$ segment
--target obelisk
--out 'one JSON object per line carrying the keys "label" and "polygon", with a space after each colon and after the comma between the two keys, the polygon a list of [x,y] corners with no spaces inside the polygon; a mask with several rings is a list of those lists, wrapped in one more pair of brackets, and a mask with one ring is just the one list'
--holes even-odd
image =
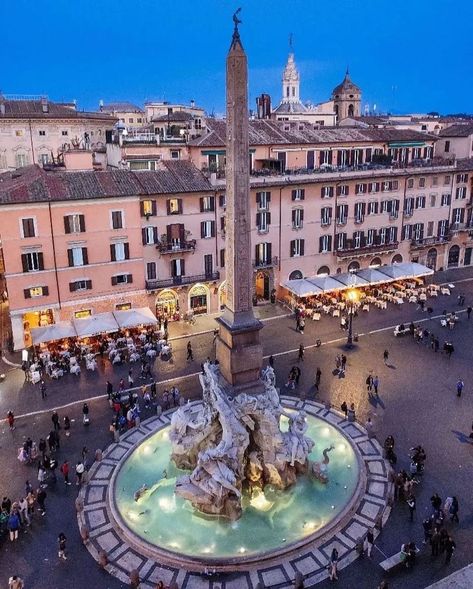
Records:
{"label": "obelisk", "polygon": [[238,10],[233,17],[235,25],[232,39],[226,62],[226,234],[226,303],[223,315],[219,318],[220,328],[216,344],[216,356],[220,364],[221,372],[226,381],[232,385],[235,391],[252,387],[258,388],[258,381],[262,363],[262,348],[259,337],[259,332],[263,324],[254,317],[252,303],[252,288],[253,270],[251,264],[250,191],[249,172],[248,87],[247,59],[241,41],[238,28]]}

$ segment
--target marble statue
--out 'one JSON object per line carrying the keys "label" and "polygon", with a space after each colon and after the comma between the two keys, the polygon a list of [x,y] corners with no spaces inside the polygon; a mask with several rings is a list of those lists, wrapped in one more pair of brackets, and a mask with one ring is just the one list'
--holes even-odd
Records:
{"label": "marble statue", "polygon": [[328,483],[328,465],[330,461],[328,453],[335,448],[332,444],[331,446],[323,450],[323,459],[321,462],[317,462],[313,463],[311,469],[311,473],[316,479],[325,484]]}
{"label": "marble statue", "polygon": [[[192,471],[176,481],[176,493],[190,501],[196,510],[208,514],[222,516],[234,520],[241,516],[241,499],[243,487],[262,490],[268,484],[283,490],[295,483],[297,474],[310,471],[308,457],[315,443],[306,435],[307,427],[305,412],[288,412],[282,408],[276,388],[273,368],[268,368],[263,372],[264,392],[255,396],[245,392],[230,398],[221,384],[221,377],[218,366],[206,362],[200,380],[203,391],[203,402],[197,409],[190,405],[183,406],[173,414],[169,436],[172,446],[172,458],[178,467]],[[283,416],[289,420],[289,431],[281,432],[280,421]]]}

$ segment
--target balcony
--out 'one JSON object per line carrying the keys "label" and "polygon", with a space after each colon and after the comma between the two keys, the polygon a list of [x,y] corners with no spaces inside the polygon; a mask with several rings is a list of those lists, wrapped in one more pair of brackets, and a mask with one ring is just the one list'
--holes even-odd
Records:
{"label": "balcony", "polygon": [[449,238],[446,236],[431,236],[433,237],[428,237],[420,239],[412,239],[410,245],[411,250],[421,249],[425,247],[439,245],[443,244],[449,241]]}
{"label": "balcony", "polygon": [[278,265],[278,257],[273,257],[273,258],[265,260],[253,260],[252,264],[254,269],[261,269],[274,267]]}
{"label": "balcony", "polygon": [[469,228],[466,223],[452,223],[449,228],[449,233],[452,234],[462,231],[465,231],[469,229]]}
{"label": "balcony", "polygon": [[343,249],[339,249],[335,252],[338,258],[342,258],[362,256],[368,256],[374,254],[384,253],[391,252],[397,250],[399,246],[399,242],[394,242],[383,244],[376,244],[366,245],[358,247],[352,247],[350,241],[348,241],[347,246]]}
{"label": "balcony", "polygon": [[175,286],[183,286],[200,282],[210,282],[219,280],[220,276],[220,271],[210,273],[190,276],[178,276],[160,280],[146,280],[146,290],[157,290],[163,288],[167,288]]}
{"label": "balcony", "polygon": [[160,243],[156,246],[160,254],[168,254],[190,252],[194,252],[196,247],[196,240],[191,240],[189,241],[181,241],[178,243]]}

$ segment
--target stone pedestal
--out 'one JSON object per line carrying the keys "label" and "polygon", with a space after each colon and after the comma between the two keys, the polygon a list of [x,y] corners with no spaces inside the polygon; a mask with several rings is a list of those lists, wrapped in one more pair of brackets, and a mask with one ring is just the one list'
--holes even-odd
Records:
{"label": "stone pedestal", "polygon": [[260,379],[260,374],[263,358],[263,352],[259,332],[263,326],[261,322],[253,317],[247,322],[228,324],[225,315],[218,319],[219,325],[219,335],[216,342],[216,357],[220,364],[220,372],[227,383],[231,386],[233,395],[248,389],[253,393],[261,392],[264,388]]}

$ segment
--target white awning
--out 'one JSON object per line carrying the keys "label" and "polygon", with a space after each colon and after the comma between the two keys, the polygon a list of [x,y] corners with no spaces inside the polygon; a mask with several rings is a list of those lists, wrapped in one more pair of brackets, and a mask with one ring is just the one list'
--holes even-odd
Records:
{"label": "white awning", "polygon": [[38,344],[62,339],[72,337],[76,337],[76,332],[72,323],[67,321],[63,321],[58,323],[40,327],[32,328],[31,331],[32,341],[34,345],[38,345]]}
{"label": "white awning", "polygon": [[434,273],[432,269],[414,262],[407,262],[405,263],[394,264],[389,266],[380,266],[378,270],[389,277],[393,280],[411,278],[421,276],[430,275]]}
{"label": "white awning", "polygon": [[126,310],[114,311],[113,314],[120,328],[129,328],[136,327],[140,325],[157,325],[157,319],[148,307],[144,307],[142,308],[132,309]]}
{"label": "white awning", "polygon": [[305,279],[297,279],[293,280],[289,280],[282,284],[282,286],[295,295],[299,297],[303,297],[312,296],[322,293],[323,291],[312,283]]}
{"label": "white awning", "polygon": [[107,312],[80,319],[74,319],[73,324],[77,333],[77,336],[82,337],[97,335],[101,333],[109,333],[119,331],[119,326],[112,312]]}
{"label": "white awning", "polygon": [[381,271],[382,266],[377,268],[367,268],[357,271],[356,275],[368,281],[369,285],[374,285],[383,283],[388,282],[392,280],[389,276]]}
{"label": "white awning", "polygon": [[307,279],[310,283],[314,285],[324,292],[330,292],[347,288],[347,286],[341,282],[339,282],[337,276],[332,277],[332,276],[327,275],[325,276],[315,276]]}
{"label": "white awning", "polygon": [[360,273],[350,272],[342,274],[336,274],[335,277],[338,282],[340,282],[348,288],[353,288],[365,286],[368,286],[370,281],[360,275]]}

